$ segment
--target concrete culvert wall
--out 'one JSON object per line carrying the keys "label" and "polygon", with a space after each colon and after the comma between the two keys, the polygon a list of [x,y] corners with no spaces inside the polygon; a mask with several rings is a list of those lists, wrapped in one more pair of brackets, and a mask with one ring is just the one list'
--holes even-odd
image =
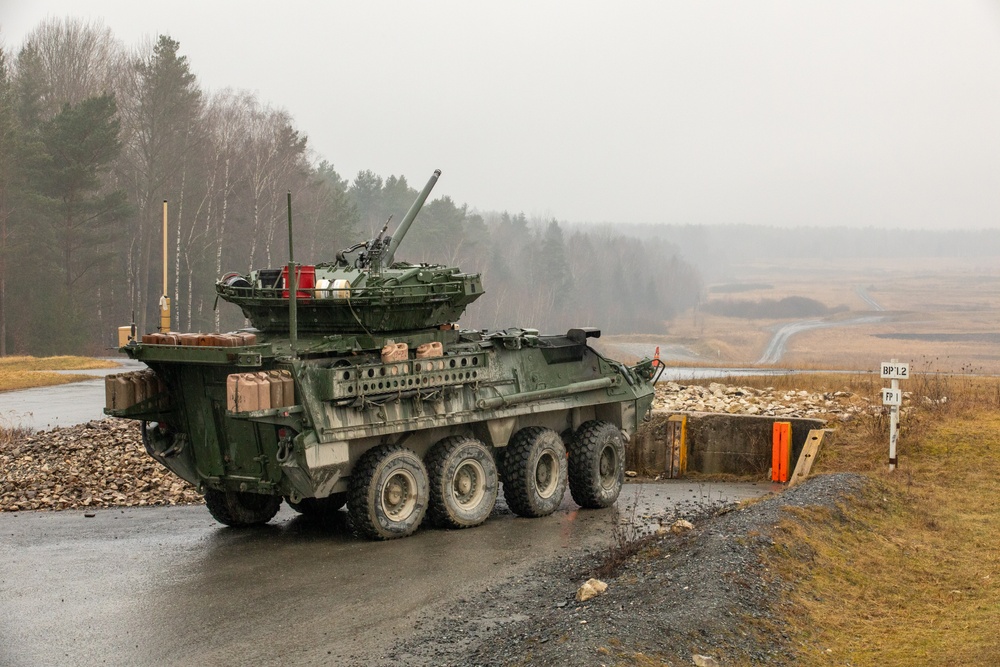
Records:
{"label": "concrete culvert wall", "polygon": [[[777,421],[792,422],[792,444],[791,469],[795,464],[810,430],[824,428],[824,421],[817,419],[771,417],[709,413],[682,413],[687,415],[686,435],[687,445],[687,471],[705,474],[717,474],[722,473],[766,477],[772,462],[773,423]],[[679,412],[654,411],[650,420],[641,426],[626,449],[626,468],[652,476],[665,474],[669,467],[668,418]]]}

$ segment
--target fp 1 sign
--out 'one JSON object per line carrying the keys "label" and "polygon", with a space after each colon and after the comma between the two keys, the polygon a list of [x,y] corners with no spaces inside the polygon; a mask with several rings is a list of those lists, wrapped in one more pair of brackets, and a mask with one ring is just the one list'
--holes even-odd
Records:
{"label": "fp 1 sign", "polygon": [[882,404],[888,406],[901,406],[902,402],[902,392],[900,389],[886,388],[881,389]]}

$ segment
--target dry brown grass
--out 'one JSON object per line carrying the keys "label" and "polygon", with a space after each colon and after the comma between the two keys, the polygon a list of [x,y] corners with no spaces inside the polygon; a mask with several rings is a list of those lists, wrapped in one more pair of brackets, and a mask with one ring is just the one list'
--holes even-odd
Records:
{"label": "dry brown grass", "polygon": [[[870,493],[838,511],[812,509],[794,512],[780,527],[770,568],[795,585],[784,601],[786,628],[801,665],[937,665],[1000,664],[1000,642],[995,631],[1000,624],[1000,549],[1000,475],[1000,379],[965,376],[929,375],[911,382],[914,402],[921,406],[905,416],[899,445],[900,467],[893,474],[887,471],[887,422],[878,410],[841,428],[835,445],[821,452],[816,465],[819,472],[848,470],[864,472],[875,481]],[[862,389],[869,380],[860,377],[856,385]]]}
{"label": "dry brown grass", "polygon": [[6,418],[0,417],[0,452],[8,452],[24,440],[24,438],[32,434],[34,430],[29,427],[25,427],[19,424],[12,424],[10,420]]}
{"label": "dry brown grass", "polygon": [[113,362],[85,357],[61,356],[37,358],[26,356],[0,357],[0,391],[6,391],[62,384],[92,379],[92,375],[76,374],[58,374],[50,371],[95,369],[100,368],[110,368],[117,365]]}

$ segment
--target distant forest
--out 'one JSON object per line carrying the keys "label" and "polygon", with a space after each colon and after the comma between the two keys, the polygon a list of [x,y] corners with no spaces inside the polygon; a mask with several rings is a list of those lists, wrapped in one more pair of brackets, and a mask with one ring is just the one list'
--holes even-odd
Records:
{"label": "distant forest", "polygon": [[[417,194],[406,177],[362,171],[350,179],[312,155],[306,134],[294,125],[291,115],[243,90],[203,91],[178,42],[166,36],[127,49],[105,26],[50,18],[37,26],[15,52],[0,51],[0,354],[107,354],[116,342],[116,328],[135,318],[141,333],[156,330],[162,286],[162,201],[169,200],[168,269],[174,331],[227,331],[245,325],[237,308],[223,303],[215,310],[214,281],[225,272],[277,266],[287,261],[286,192],[292,192],[297,262],[310,263],[333,259],[335,252],[373,235],[391,213],[398,222]],[[478,211],[445,196],[428,202],[397,255],[400,260],[442,263],[483,274],[487,295],[473,306],[461,324],[470,327],[534,327],[552,332],[586,324],[612,332],[663,332],[671,316],[697,303],[702,291],[700,274],[666,238],[644,241],[604,229],[567,228],[555,220],[528,219],[522,214]],[[429,174],[410,175],[419,189]]]}

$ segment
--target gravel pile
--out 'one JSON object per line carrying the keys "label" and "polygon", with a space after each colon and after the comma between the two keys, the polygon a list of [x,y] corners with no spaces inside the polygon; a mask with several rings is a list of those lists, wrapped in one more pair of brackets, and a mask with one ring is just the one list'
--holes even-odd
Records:
{"label": "gravel pile", "polygon": [[678,534],[670,532],[654,539],[646,550],[628,560],[613,577],[606,577],[607,592],[582,604],[574,598],[579,587],[600,568],[607,551],[557,560],[525,577],[481,591],[417,628],[414,638],[399,645],[379,665],[548,665],[559,666],[641,664],[692,665],[694,655],[709,656],[721,664],[794,664],[794,656],[783,637],[758,631],[779,621],[776,608],[783,585],[764,567],[762,556],[774,543],[770,535],[788,506],[823,506],[831,508],[862,489],[866,478],[851,473],[815,477],[781,494],[746,506],[716,509],[714,513],[688,516],[695,528]]}
{"label": "gravel pile", "polygon": [[191,485],[175,476],[147,455],[142,444],[138,423],[134,421],[108,419],[14,438],[0,445],[0,511],[51,510],[201,503],[202,498]]}
{"label": "gravel pile", "polygon": [[707,387],[699,385],[682,385],[675,382],[657,384],[653,409],[675,412],[708,412],[770,416],[814,418],[847,421],[857,415],[871,410],[871,404],[867,399],[845,391],[822,393],[812,393],[805,391],[777,391],[772,388],[759,389],[724,385],[719,383],[712,383]]}

